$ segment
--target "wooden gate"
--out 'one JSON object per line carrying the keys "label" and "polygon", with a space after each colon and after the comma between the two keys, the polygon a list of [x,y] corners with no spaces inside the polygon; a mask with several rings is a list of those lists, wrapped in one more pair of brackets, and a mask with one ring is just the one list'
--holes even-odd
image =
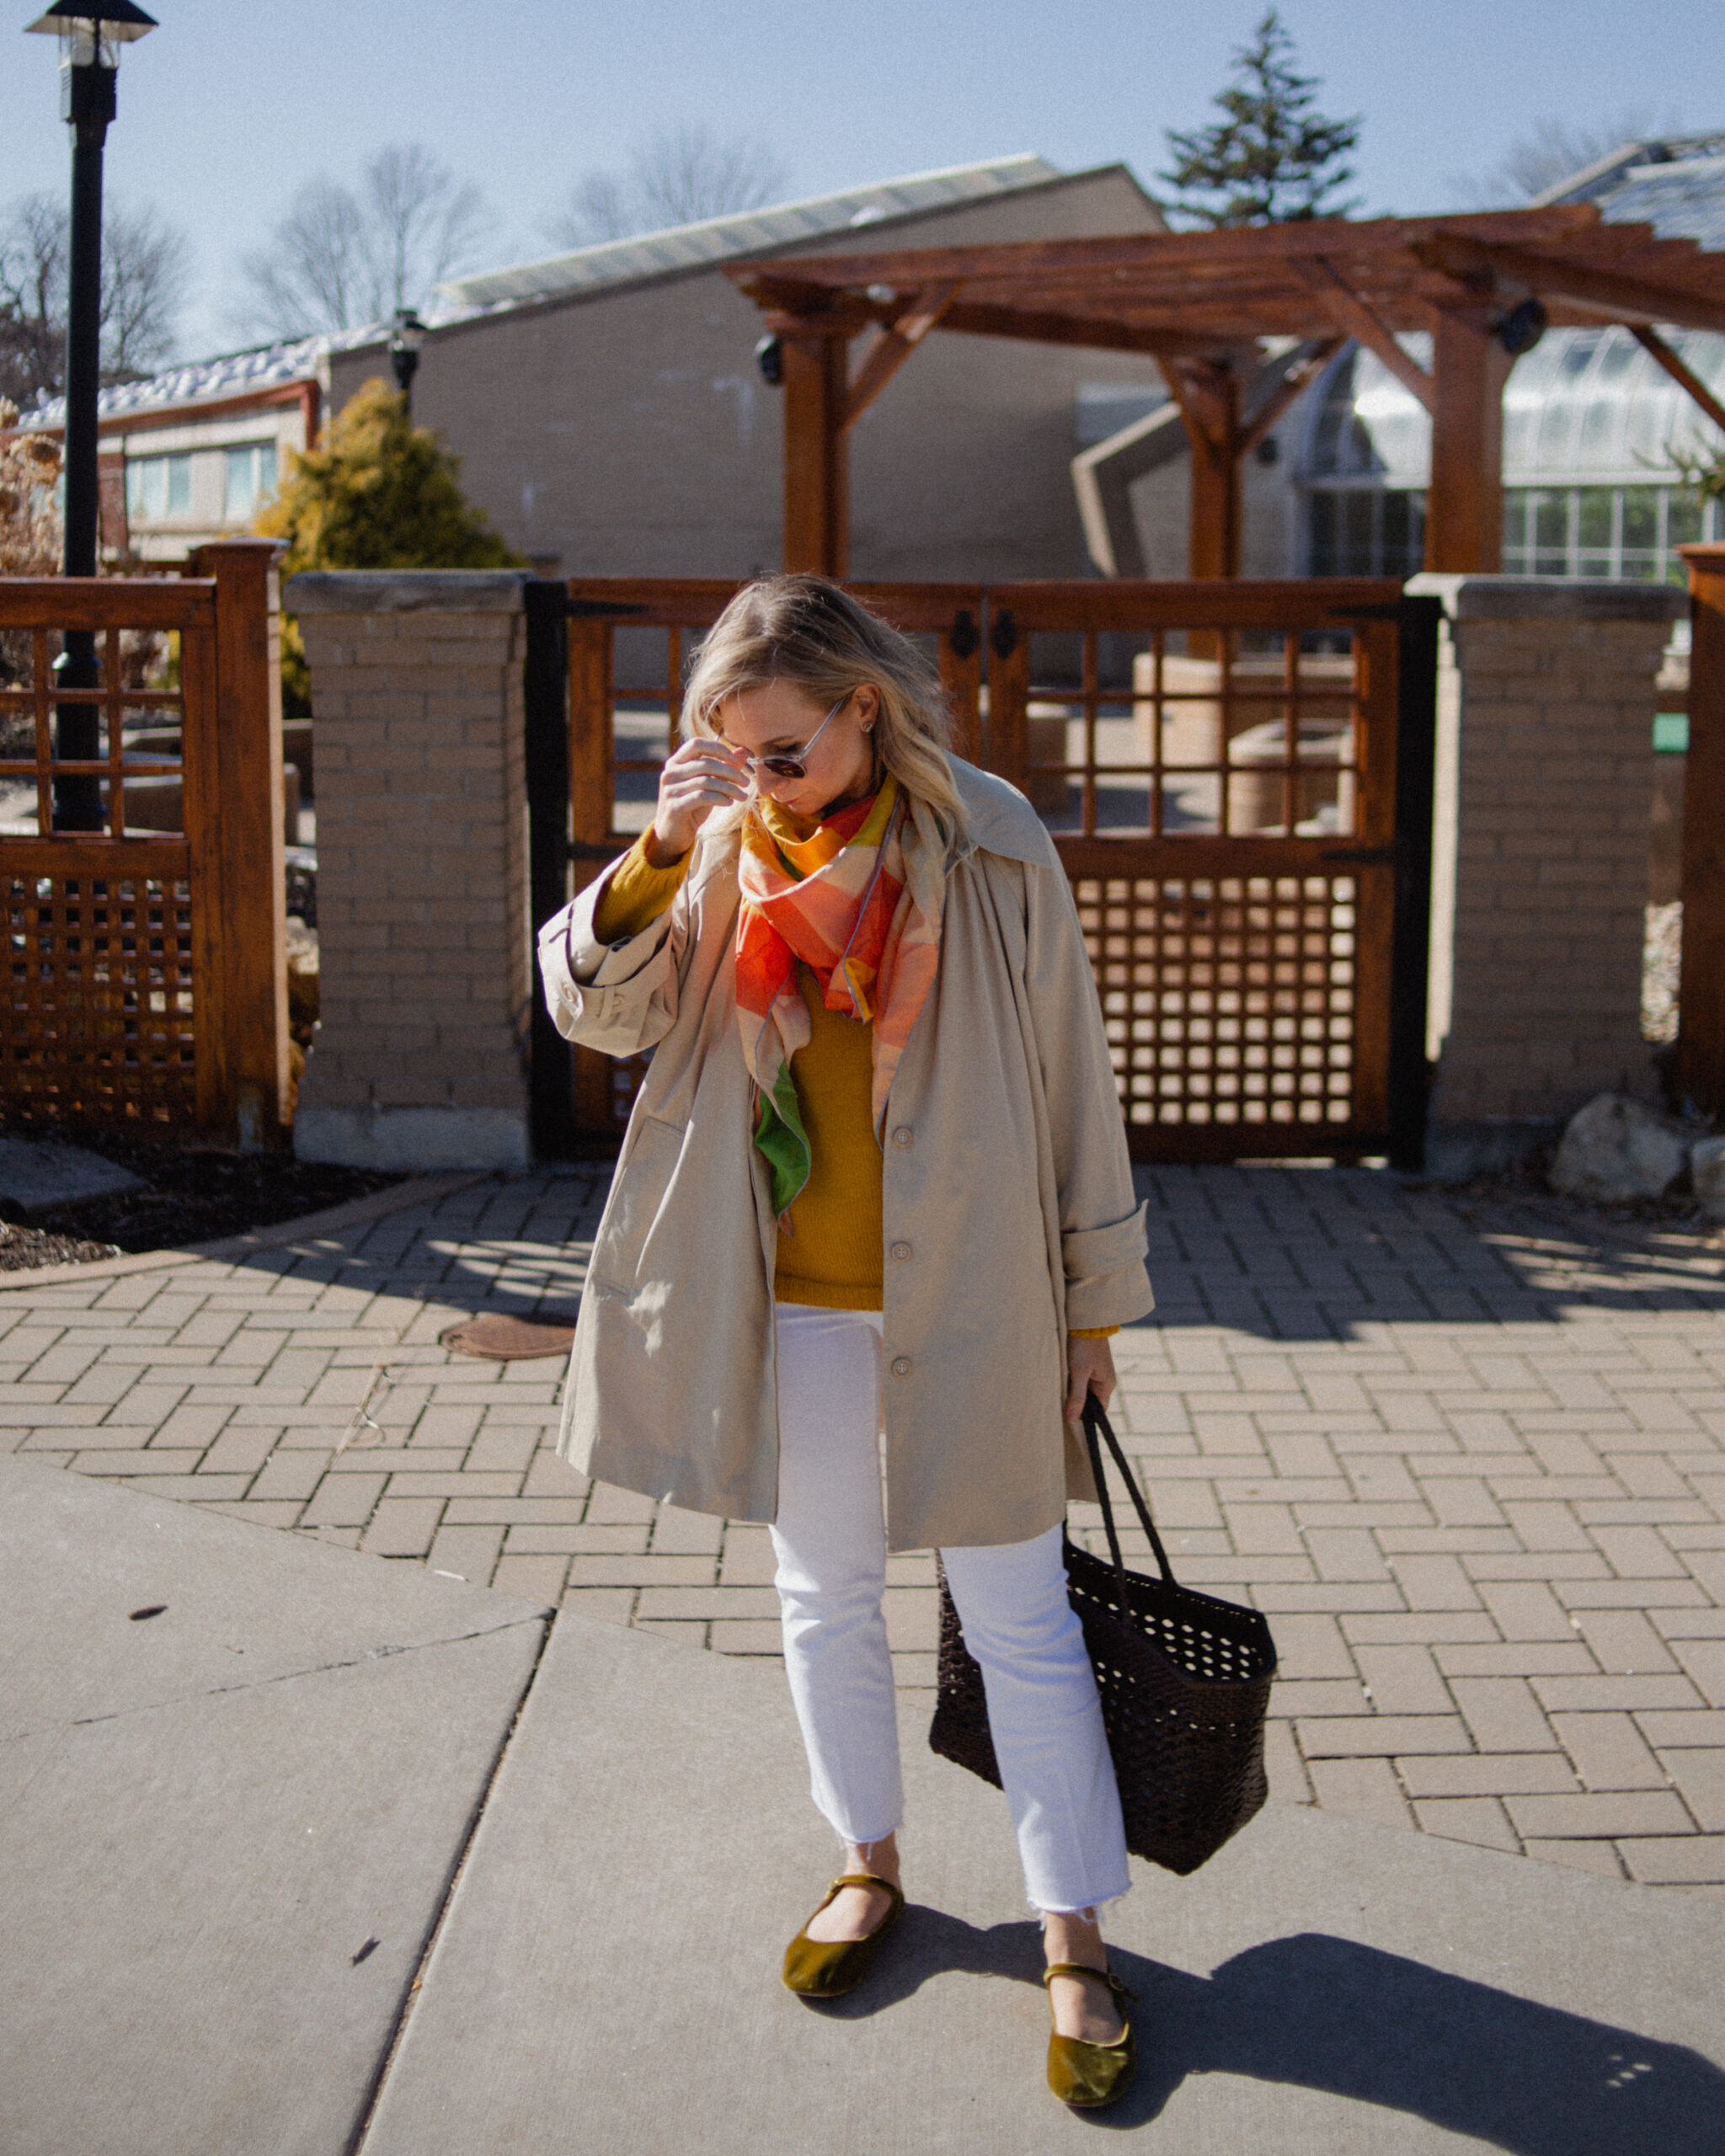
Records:
{"label": "wooden gate", "polygon": [[[960,752],[1020,785],[1048,821],[1075,891],[1097,975],[1134,1155],[1165,1161],[1382,1154],[1417,1166],[1423,1145],[1426,1074],[1424,1036],[1438,602],[1404,600],[1393,582],[849,585],[899,627],[936,640]],[[678,724],[686,643],[710,625],[739,586],[730,581],[574,581],[557,602],[567,622],[569,851],[578,889],[650,822],[658,772]],[[574,1103],[553,1100],[538,1129],[601,1139],[625,1123],[642,1065],[575,1051]],[[534,909],[543,918],[568,889],[556,830],[535,859],[559,856]]]}
{"label": "wooden gate", "polygon": [[[0,1046],[0,1117],[13,1125],[104,1123],[199,1134],[251,1147],[272,1143],[284,1126],[288,1080],[279,668],[273,542],[232,542],[205,548],[183,579],[0,579],[0,880],[8,926],[6,1007]],[[56,755],[56,715],[76,707],[95,713],[94,755],[73,759]],[[72,688],[54,664],[69,635],[93,639],[93,686]],[[89,829],[63,829],[80,780]],[[150,827],[168,822],[174,780],[181,830]],[[179,754],[147,738],[177,730]]]}
{"label": "wooden gate", "polygon": [[1436,602],[1404,600],[1394,583],[1312,581],[1028,584],[989,587],[985,762],[1023,787],[1049,822],[1071,881],[1096,972],[1133,1154],[1160,1160],[1385,1154],[1413,1163],[1423,1139]]}

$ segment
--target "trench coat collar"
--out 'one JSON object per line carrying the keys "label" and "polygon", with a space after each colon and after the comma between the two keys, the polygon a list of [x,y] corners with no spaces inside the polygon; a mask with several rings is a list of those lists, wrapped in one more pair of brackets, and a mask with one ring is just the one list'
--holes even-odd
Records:
{"label": "trench coat collar", "polygon": [[963,826],[948,846],[949,867],[980,850],[1031,865],[1046,865],[1050,853],[1049,838],[1042,820],[1024,795],[1004,780],[955,755],[948,759],[963,813]]}

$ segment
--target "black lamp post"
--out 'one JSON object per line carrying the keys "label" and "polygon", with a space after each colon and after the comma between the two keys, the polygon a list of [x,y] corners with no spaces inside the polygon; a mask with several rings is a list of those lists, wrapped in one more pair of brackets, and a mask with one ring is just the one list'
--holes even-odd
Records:
{"label": "black lamp post", "polygon": [[[121,45],[147,35],[156,20],[129,0],[102,0],[99,13],[73,0],[57,0],[27,29],[60,37],[61,109],[73,132],[65,378],[63,574],[93,577],[97,570],[99,510],[98,456],[103,157],[106,131],[116,111],[115,82]],[[57,777],[54,790],[56,829],[80,831],[102,828],[100,781],[92,773]],[[95,705],[74,702],[56,707],[56,755],[62,759],[94,761],[99,756],[99,718]],[[65,688],[93,688],[100,685],[94,634],[85,631],[67,632],[56,670]]]}
{"label": "black lamp post", "polygon": [[407,413],[411,414],[412,384],[419,364],[419,354],[427,333],[425,327],[412,307],[397,310],[388,348],[392,366]]}

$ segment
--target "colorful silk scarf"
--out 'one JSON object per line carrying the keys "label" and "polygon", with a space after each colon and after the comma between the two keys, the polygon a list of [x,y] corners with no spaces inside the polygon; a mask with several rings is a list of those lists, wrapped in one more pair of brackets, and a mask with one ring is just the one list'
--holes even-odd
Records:
{"label": "colorful silk scarf", "polygon": [[873,1113],[877,1135],[900,1057],[937,974],[944,884],[944,861],[934,858],[891,776],[875,796],[846,808],[800,841],[770,802],[757,801],[742,827],[739,878],[741,896],[736,955],[737,1001],[744,1054],[756,1086],[759,1107],[754,1139],[771,1167],[773,1211],[782,1217],[808,1182],[811,1156],[790,1065],[813,1031],[797,977],[798,959],[815,974],[826,1007],[873,1024]]}

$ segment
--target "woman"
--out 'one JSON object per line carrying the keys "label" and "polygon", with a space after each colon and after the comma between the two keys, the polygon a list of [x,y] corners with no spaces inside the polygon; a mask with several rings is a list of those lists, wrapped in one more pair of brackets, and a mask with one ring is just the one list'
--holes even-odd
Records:
{"label": "woman", "polygon": [[651,829],[540,935],[547,1003],[566,1037],[620,1057],[653,1049],[594,1249],[574,1348],[561,1449],[583,1472],[687,1508],[772,1524],[788,1676],[820,1808],[846,1849],[843,1872],[786,1953],[784,1983],[809,1998],[852,1989],[903,1905],[896,1837],[902,1808],[892,1673],[881,1607],[887,1551],[938,1548],[969,1647],[983,1668],[991,1727],[1032,1903],[1043,1913],[1051,2015],[1049,2083],[1065,2102],[1098,2107],[1124,2093],[1135,2059],[1097,1913],[1130,1885],[1118,1796],[1081,1632],[1067,1602],[1060,1545],[1066,1496],[1094,1494],[1075,1423],[1087,1387],[1106,1403],[1115,1385],[1108,1335],[1151,1307],[1116,1087],[1071,890],[1044,828],[1017,791],[946,753],[943,693],[916,648],[830,583],[805,576],[757,581],[736,595],[705,642],[685,693],[686,739],[665,764]]}

